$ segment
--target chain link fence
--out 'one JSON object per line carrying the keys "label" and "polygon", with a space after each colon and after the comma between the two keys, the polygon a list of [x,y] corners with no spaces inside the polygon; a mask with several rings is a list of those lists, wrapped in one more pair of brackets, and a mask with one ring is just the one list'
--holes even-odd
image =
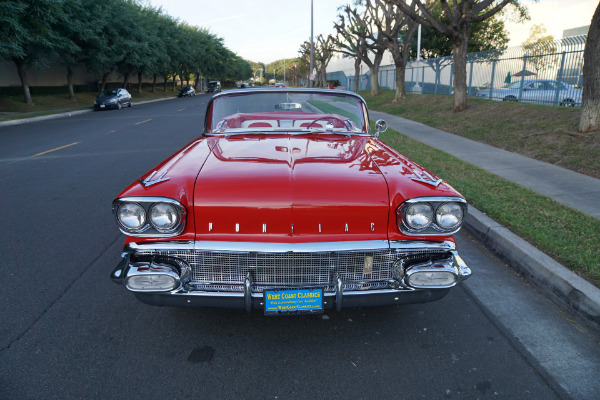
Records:
{"label": "chain link fence", "polygon": [[[587,35],[580,35],[557,40],[483,52],[469,53],[467,57],[467,75],[468,95],[496,100],[529,102],[552,105],[581,105],[581,93],[583,56]],[[430,94],[453,94],[453,62],[450,56],[409,62],[406,69],[406,92]],[[380,67],[378,75],[380,87],[384,89],[396,90],[394,64]],[[371,85],[369,73],[359,76],[359,90],[369,90]],[[355,76],[347,76],[341,72],[349,90],[353,91]],[[330,74],[340,80],[340,72]]]}

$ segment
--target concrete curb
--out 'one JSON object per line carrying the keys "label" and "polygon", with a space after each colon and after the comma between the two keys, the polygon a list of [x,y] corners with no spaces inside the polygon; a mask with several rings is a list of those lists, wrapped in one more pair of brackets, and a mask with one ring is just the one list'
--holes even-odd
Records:
{"label": "concrete curb", "polygon": [[512,232],[473,207],[469,207],[469,212],[465,222],[465,228],[484,243],[491,250],[505,261],[512,268],[518,272],[541,291],[548,295],[558,305],[579,317],[593,330],[600,332],[600,290]]}
{"label": "concrete curb", "polygon": [[[17,125],[48,120],[55,119],[77,115],[92,112],[94,109],[86,109],[82,110],[78,110],[58,113],[35,117],[26,118],[4,121],[0,122],[0,127]],[[168,97],[137,102],[133,103],[134,105],[139,104],[144,104],[167,100],[171,100],[177,98],[176,96],[172,97]]]}

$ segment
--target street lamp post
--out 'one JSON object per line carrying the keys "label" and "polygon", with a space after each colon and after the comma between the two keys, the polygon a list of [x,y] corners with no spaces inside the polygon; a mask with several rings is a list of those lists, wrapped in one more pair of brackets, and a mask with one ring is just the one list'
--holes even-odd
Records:
{"label": "street lamp post", "polygon": [[312,88],[313,86],[312,81],[312,77],[314,62],[314,53],[313,32],[313,0],[311,0],[311,41],[310,56],[310,60],[309,81],[309,87]]}

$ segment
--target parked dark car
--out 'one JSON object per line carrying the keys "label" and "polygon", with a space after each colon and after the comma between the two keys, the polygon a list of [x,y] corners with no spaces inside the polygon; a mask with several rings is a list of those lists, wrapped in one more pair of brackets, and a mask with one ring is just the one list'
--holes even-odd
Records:
{"label": "parked dark car", "polygon": [[196,92],[193,86],[185,86],[181,88],[178,94],[178,97],[184,97],[189,96],[189,97],[197,95],[196,94]]}
{"label": "parked dark car", "polygon": [[120,109],[124,106],[132,107],[132,99],[131,95],[127,90],[123,88],[118,89],[109,89],[105,90],[98,95],[94,102],[94,110],[111,109]]}
{"label": "parked dark car", "polygon": [[210,93],[216,93],[221,92],[221,85],[220,81],[211,81],[208,83],[207,92]]}

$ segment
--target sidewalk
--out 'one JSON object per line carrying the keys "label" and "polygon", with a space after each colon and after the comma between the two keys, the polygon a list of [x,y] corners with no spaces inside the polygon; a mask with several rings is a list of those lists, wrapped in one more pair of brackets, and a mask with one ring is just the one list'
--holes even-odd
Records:
{"label": "sidewalk", "polygon": [[[412,121],[404,118],[369,110],[372,120],[385,119],[389,127],[416,140],[455,156],[488,171],[585,213],[600,220],[600,180],[559,167],[500,149]],[[465,226],[469,232],[482,240],[484,244],[562,307],[566,308],[583,318],[593,329],[600,332],[600,290],[476,209],[470,206]],[[381,136],[385,141],[385,133]]]}

